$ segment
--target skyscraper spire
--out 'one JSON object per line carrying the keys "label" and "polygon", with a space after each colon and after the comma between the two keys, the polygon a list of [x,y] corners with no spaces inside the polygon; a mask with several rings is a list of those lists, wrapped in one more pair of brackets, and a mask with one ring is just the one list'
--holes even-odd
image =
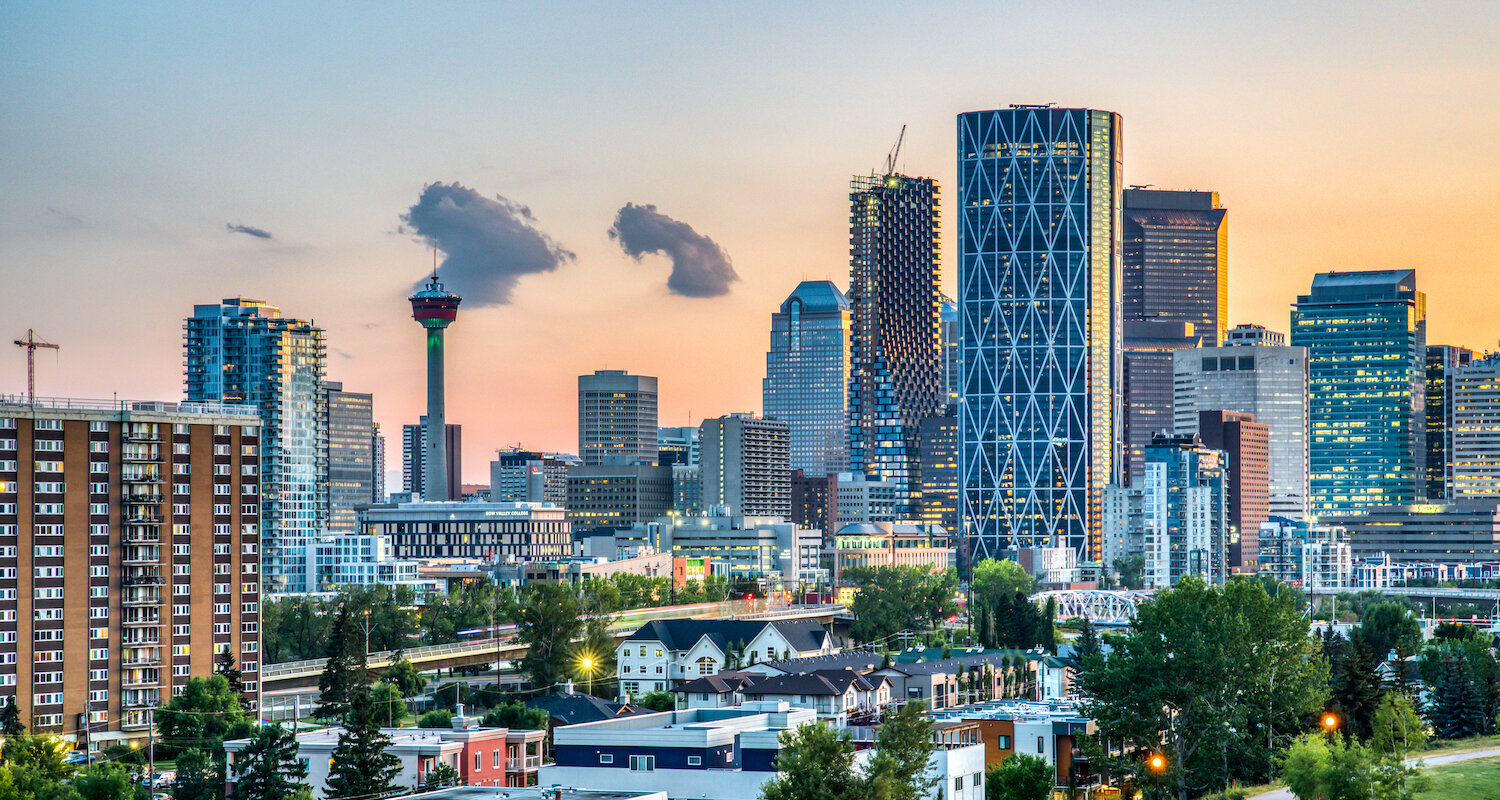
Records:
{"label": "skyscraper spire", "polygon": [[445,290],[437,275],[436,252],[434,247],[434,267],[432,279],[425,288],[411,297],[413,316],[425,329],[427,346],[427,406],[426,427],[423,446],[423,485],[420,490],[424,500],[435,501],[454,499],[448,497],[449,470],[446,440],[444,353],[444,331],[455,319],[461,299],[457,294]]}

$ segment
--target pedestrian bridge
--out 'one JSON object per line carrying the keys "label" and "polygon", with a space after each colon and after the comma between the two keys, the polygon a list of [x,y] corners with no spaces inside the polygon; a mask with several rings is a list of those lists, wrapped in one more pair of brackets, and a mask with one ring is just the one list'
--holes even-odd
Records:
{"label": "pedestrian bridge", "polygon": [[1056,600],[1056,619],[1061,620],[1074,617],[1086,619],[1099,624],[1125,625],[1129,623],[1134,616],[1137,605],[1155,594],[1154,590],[1089,590],[1080,589],[1041,592],[1031,597],[1034,602],[1044,603],[1049,599]]}

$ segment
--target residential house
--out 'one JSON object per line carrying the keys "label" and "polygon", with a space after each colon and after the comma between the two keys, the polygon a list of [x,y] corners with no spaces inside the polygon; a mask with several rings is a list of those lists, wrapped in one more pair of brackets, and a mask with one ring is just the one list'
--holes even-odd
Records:
{"label": "residential house", "polygon": [[880,709],[892,703],[889,679],[878,676],[864,676],[851,669],[841,670],[819,670],[799,675],[767,676],[743,688],[742,693],[746,700],[784,702],[794,707],[815,709],[820,720],[842,727],[854,721],[878,719]]}
{"label": "residential house", "polygon": [[648,622],[626,639],[617,649],[617,675],[620,698],[627,699],[658,690],[667,690],[687,681],[758,661],[831,654],[838,650],[833,638],[816,620],[722,620],[668,619]]}

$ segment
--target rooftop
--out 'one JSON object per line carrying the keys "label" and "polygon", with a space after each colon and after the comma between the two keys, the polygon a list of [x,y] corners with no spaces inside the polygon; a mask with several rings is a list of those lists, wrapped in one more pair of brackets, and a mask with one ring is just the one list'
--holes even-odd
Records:
{"label": "rooftop", "polygon": [[101,411],[127,415],[134,413],[155,413],[179,415],[211,415],[258,418],[260,409],[254,404],[229,404],[211,401],[188,401],[178,402],[117,400],[53,397],[36,397],[29,400],[23,395],[0,395],[0,406],[59,411],[97,412]]}
{"label": "rooftop", "polygon": [[665,792],[646,792],[626,790],[602,790],[568,787],[560,787],[556,791],[551,787],[494,787],[464,786],[393,797],[388,800],[405,800],[409,798],[425,800],[501,800],[505,798],[512,800],[667,800]]}
{"label": "rooftop", "polygon": [[802,299],[802,313],[811,313],[849,311],[851,307],[847,298],[833,282],[825,281],[804,281],[799,284],[782,304],[780,308],[781,313],[789,313],[791,301],[795,299]]}

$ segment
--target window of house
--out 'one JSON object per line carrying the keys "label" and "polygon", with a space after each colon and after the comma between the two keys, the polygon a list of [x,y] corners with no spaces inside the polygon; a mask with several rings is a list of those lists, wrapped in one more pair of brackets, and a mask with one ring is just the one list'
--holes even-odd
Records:
{"label": "window of house", "polygon": [[702,761],[701,756],[688,756],[687,762],[689,766],[701,766]]}
{"label": "window of house", "polygon": [[1040,754],[1044,753],[1044,736],[1037,736],[1037,753]]}
{"label": "window of house", "polygon": [[605,753],[599,753],[599,764],[613,764],[613,754]]}
{"label": "window of house", "polygon": [[482,769],[482,758],[481,754],[476,752],[474,755],[474,765],[473,769],[477,771]]}
{"label": "window of house", "polygon": [[655,755],[632,755],[629,762],[631,771],[654,771],[655,767]]}

